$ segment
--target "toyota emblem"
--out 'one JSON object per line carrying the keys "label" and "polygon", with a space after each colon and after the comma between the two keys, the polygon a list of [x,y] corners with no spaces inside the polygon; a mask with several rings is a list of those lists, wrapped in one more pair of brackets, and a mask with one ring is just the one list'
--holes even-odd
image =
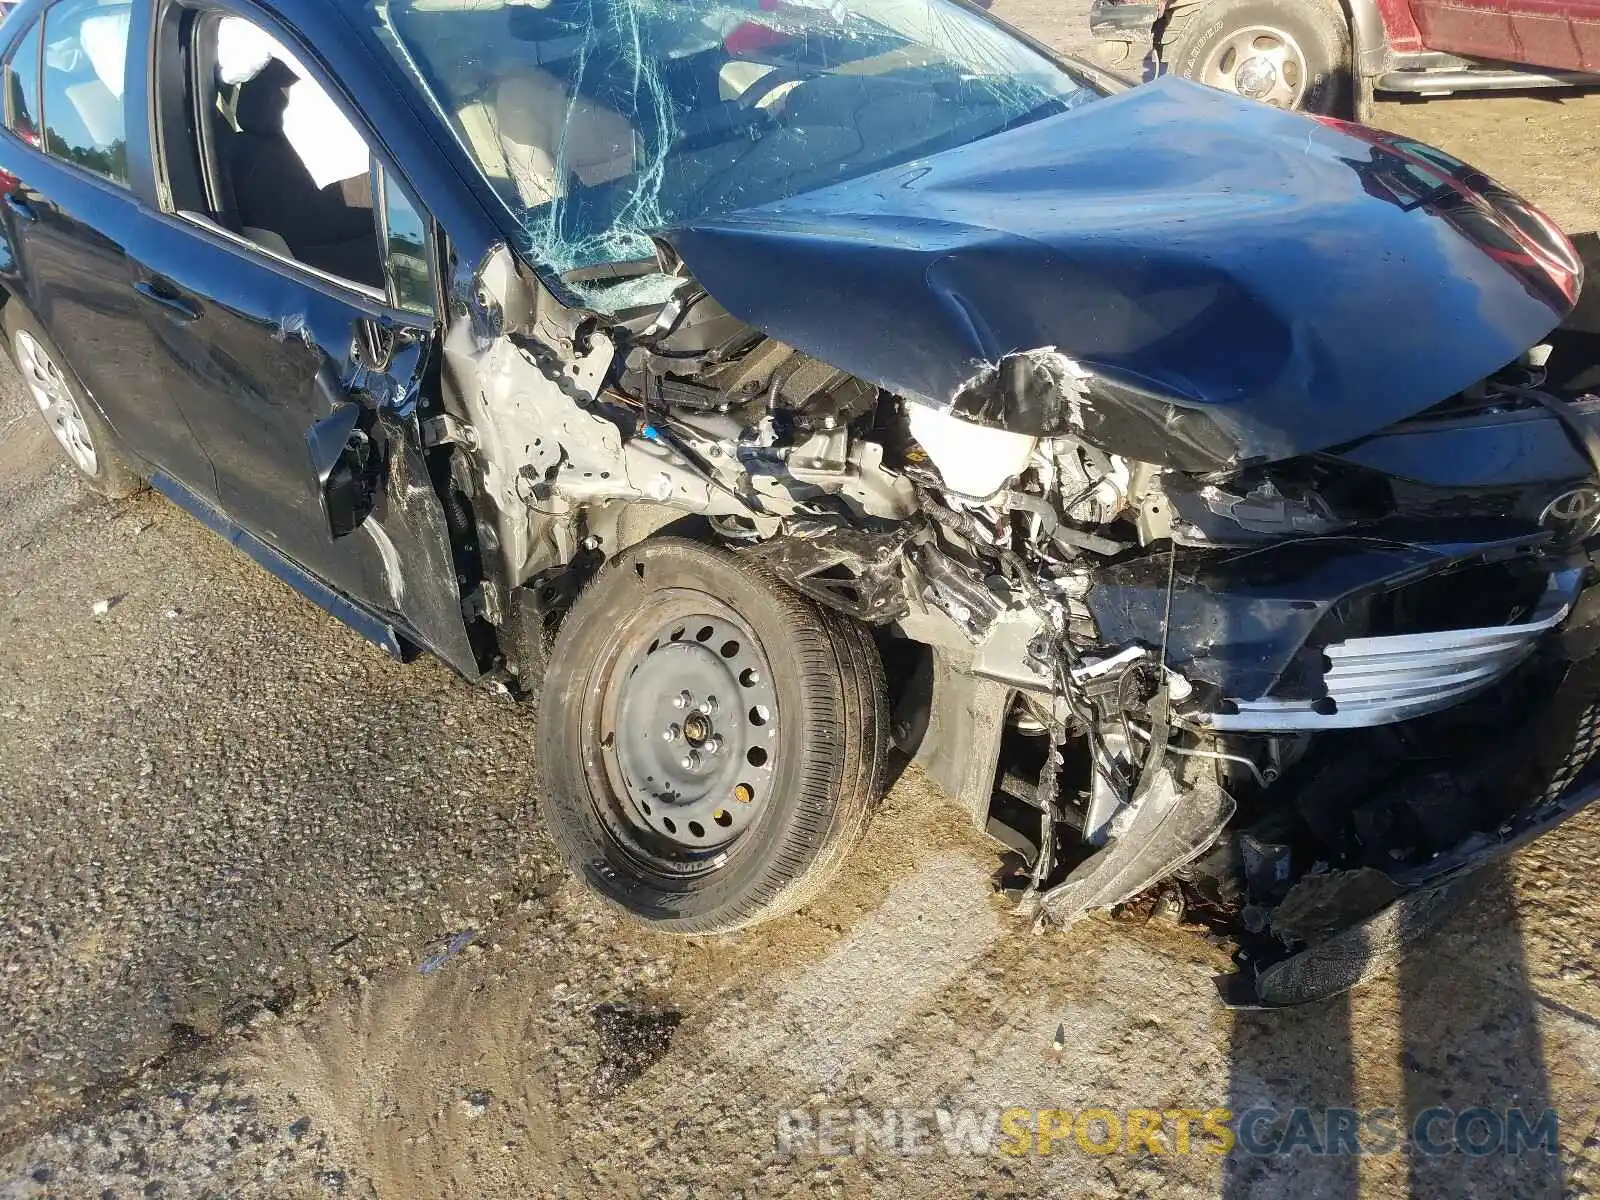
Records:
{"label": "toyota emblem", "polygon": [[1588,539],[1600,525],[1600,488],[1586,485],[1564,492],[1551,501],[1540,514],[1540,524],[1566,542],[1578,542]]}

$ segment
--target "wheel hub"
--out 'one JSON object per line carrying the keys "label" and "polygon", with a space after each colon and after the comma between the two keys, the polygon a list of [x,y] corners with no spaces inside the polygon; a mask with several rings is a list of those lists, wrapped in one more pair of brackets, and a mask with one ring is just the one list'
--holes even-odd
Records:
{"label": "wheel hub", "polygon": [[1304,53],[1294,38],[1282,30],[1264,26],[1251,26],[1233,33],[1212,50],[1199,73],[1200,82],[1276,107],[1295,109],[1303,98],[1308,74]]}
{"label": "wheel hub", "polygon": [[1270,59],[1260,56],[1252,56],[1244,61],[1237,70],[1235,77],[1236,85],[1240,94],[1255,100],[1264,100],[1270,95],[1279,80],[1276,66]]}
{"label": "wheel hub", "polygon": [[619,790],[625,820],[679,851],[712,852],[722,850],[757,819],[769,794],[780,742],[776,703],[768,661],[752,635],[729,614],[681,616],[618,663],[606,686],[610,693],[603,708],[613,716],[613,727],[602,737],[600,750]]}
{"label": "wheel hub", "polygon": [[685,740],[692,746],[697,748],[705,744],[712,735],[712,727],[709,717],[697,710],[685,719],[682,729]]}

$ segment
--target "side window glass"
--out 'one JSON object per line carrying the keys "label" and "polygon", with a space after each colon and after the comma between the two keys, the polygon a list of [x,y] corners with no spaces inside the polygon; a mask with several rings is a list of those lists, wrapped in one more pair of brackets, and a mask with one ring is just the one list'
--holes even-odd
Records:
{"label": "side window glass", "polygon": [[375,290],[384,290],[386,279],[375,210],[370,152],[364,139],[327,92],[288,48],[250,21],[229,15],[201,24],[201,36],[213,38],[214,78],[204,82],[210,94],[196,97],[194,111],[211,124],[209,174],[217,183],[209,218],[272,254]]}
{"label": "side window glass", "polygon": [[384,233],[386,268],[391,301],[400,309],[430,316],[434,311],[433,287],[429,263],[429,244],[426,220],[403,186],[391,176],[380,171],[378,176],[383,180],[385,229]]}
{"label": "side window glass", "polygon": [[39,110],[39,62],[41,47],[41,31],[37,21],[17,46],[7,64],[5,72],[7,95],[6,123],[9,129],[29,144],[36,146],[40,144],[39,127],[37,117]]}
{"label": "side window glass", "polygon": [[46,150],[51,154],[126,186],[128,180],[124,99],[124,78],[132,4],[94,0],[60,0],[46,13],[44,29],[43,114]]}

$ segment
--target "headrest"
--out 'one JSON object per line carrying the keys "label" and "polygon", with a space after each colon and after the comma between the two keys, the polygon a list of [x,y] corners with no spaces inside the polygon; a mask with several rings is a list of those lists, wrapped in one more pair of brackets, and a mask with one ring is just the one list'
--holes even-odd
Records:
{"label": "headrest", "polygon": [[288,91],[299,80],[294,71],[276,59],[272,59],[260,73],[241,86],[235,116],[238,126],[242,132],[260,135],[274,135],[283,133],[283,116],[289,102]]}

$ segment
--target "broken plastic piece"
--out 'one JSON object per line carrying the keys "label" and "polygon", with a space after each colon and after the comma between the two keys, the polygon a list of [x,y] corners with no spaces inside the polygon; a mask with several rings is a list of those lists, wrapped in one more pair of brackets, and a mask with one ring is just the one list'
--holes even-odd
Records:
{"label": "broken plastic piece", "polygon": [[1118,837],[1073,871],[1065,881],[1042,896],[1042,914],[1059,925],[1069,925],[1093,909],[1106,908],[1122,902],[1189,861],[1209,847],[1234,813],[1234,800],[1206,775],[1188,789],[1182,787],[1167,768],[1161,766],[1135,802],[1132,818]]}
{"label": "broken plastic piece", "polygon": [[439,970],[463,951],[477,939],[478,931],[470,928],[455,933],[447,937],[439,948],[425,958],[419,966],[419,973],[430,974]]}

